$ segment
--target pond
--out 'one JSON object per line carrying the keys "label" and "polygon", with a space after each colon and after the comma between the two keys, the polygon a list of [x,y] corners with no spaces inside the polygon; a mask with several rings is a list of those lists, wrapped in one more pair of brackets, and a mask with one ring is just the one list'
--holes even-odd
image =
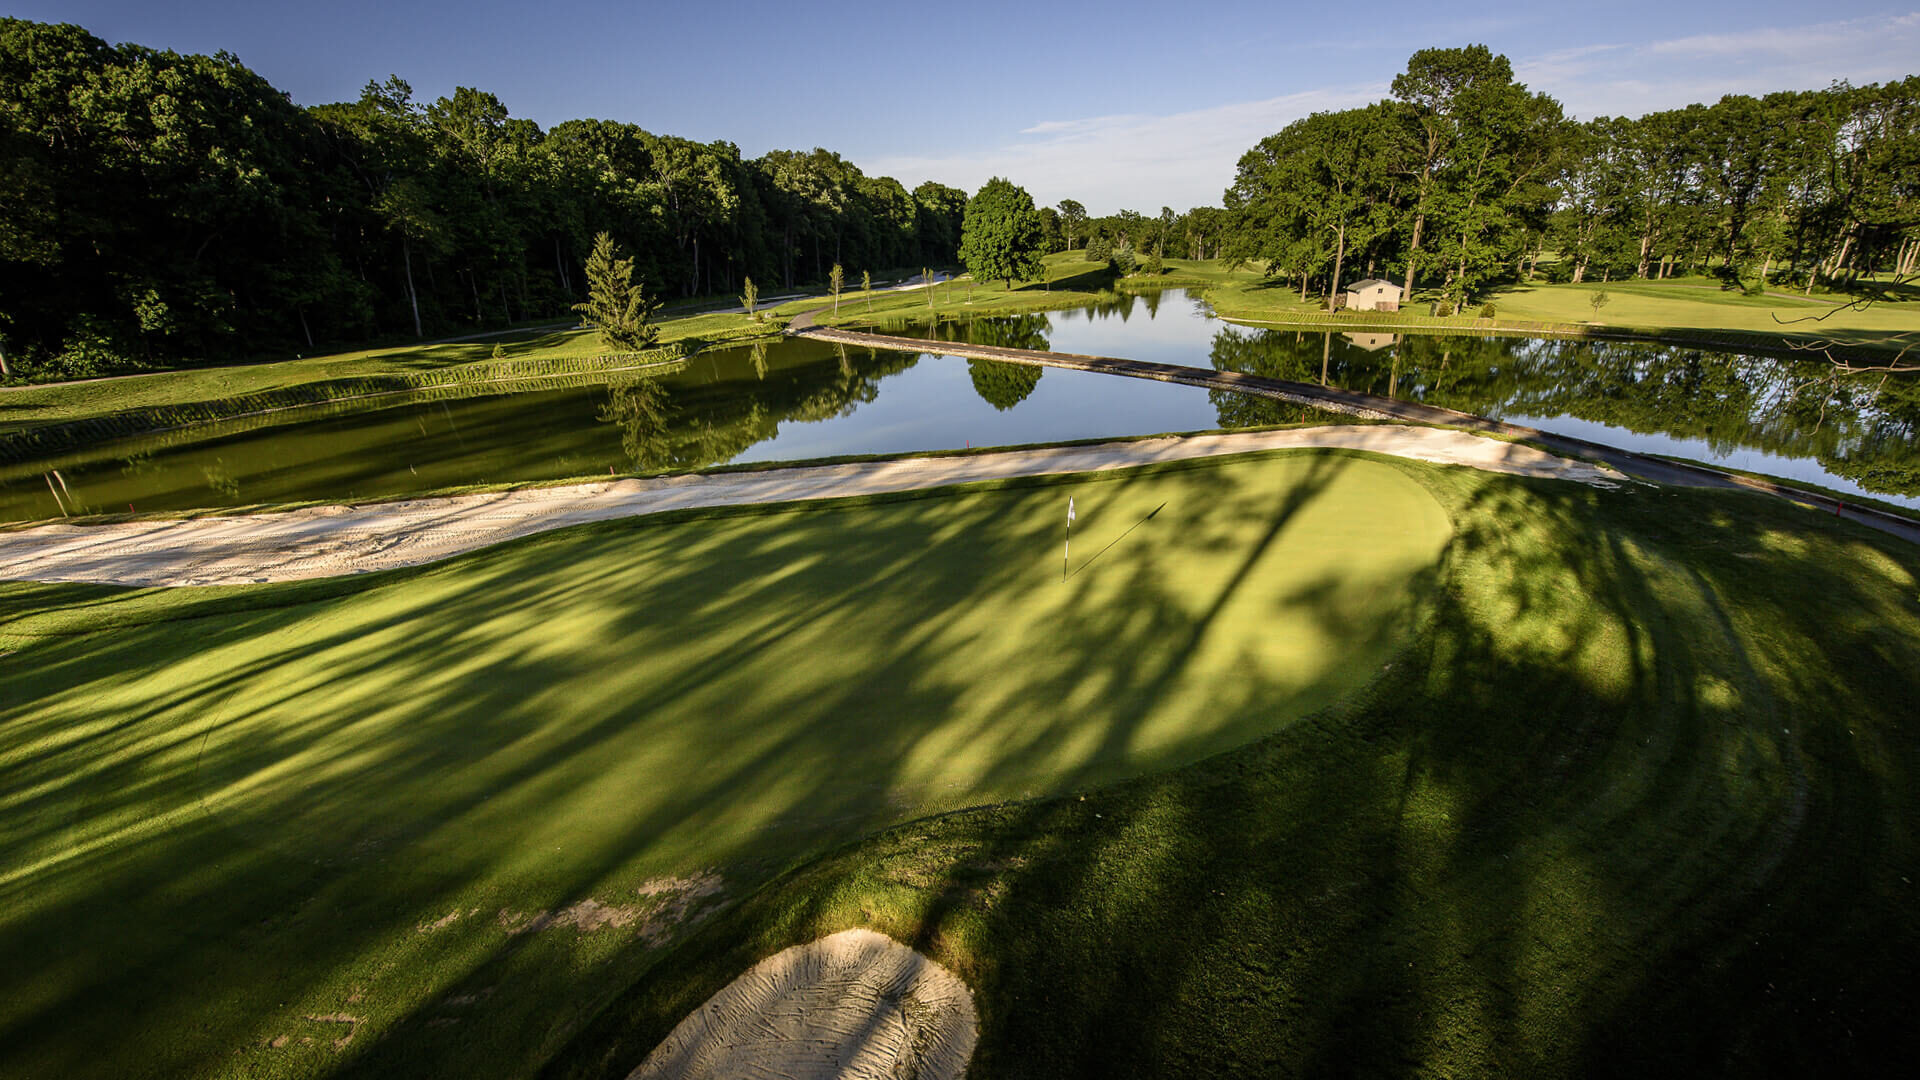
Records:
{"label": "pond", "polygon": [[[297,501],[365,499],[458,487],[755,462],[1213,429],[1218,413],[1205,391],[1085,373],[969,363],[957,358],[838,348],[828,343],[793,339],[704,354],[657,377],[452,399],[417,394],[385,407],[320,406],[270,417],[271,425],[236,431],[232,422],[116,441],[90,450],[0,467],[0,521],[54,519],[65,513],[181,510]],[[991,376],[1011,372],[1013,385],[994,385]]]}
{"label": "pond", "polygon": [[[874,352],[803,339],[706,353],[655,377],[584,383],[564,378],[543,389],[489,394],[473,389],[329,406],[115,441],[89,450],[0,467],[0,520],[40,520],[78,512],[163,511],[297,501],[365,499],[458,487],[755,462],[1120,436],[1343,419],[1335,414],[1262,398],[1057,369],[1031,368],[938,355]],[[970,320],[896,333],[1209,367],[1341,386],[1505,419],[1596,441],[1785,476],[1920,508],[1920,455],[1915,451],[1920,389],[1913,377],[1845,376],[1820,359],[1776,359],[1662,345],[1457,336],[1399,336],[1261,330],[1224,323],[1180,289],[1043,314]]]}
{"label": "pond", "polygon": [[[1214,368],[1339,387],[1481,415],[1635,451],[1680,457],[1735,469],[1789,478],[1920,509],[1920,374],[1846,373],[1816,353],[1773,357],[1656,343],[1458,335],[1405,335],[1260,329],[1225,323],[1180,289],[1154,295],[1122,296],[1085,310],[962,322],[896,333]],[[1213,392],[1220,427],[1292,422],[1324,415],[1274,400]]]}

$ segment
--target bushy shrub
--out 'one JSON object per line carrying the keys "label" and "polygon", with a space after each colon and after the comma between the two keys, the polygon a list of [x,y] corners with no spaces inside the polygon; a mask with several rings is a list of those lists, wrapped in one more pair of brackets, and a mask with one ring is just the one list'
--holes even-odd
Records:
{"label": "bushy shrub", "polygon": [[1163,262],[1161,256],[1157,253],[1147,257],[1141,264],[1141,269],[1144,274],[1158,277],[1163,271]]}
{"label": "bushy shrub", "polygon": [[1095,237],[1090,241],[1085,249],[1085,257],[1088,262],[1097,263],[1108,263],[1113,257],[1113,248],[1109,240],[1103,237]]}
{"label": "bushy shrub", "polygon": [[1113,250],[1111,262],[1113,266],[1121,275],[1131,274],[1137,268],[1137,260],[1130,243],[1124,241]]}
{"label": "bushy shrub", "polygon": [[1442,299],[1434,303],[1431,312],[1434,317],[1448,317],[1454,314],[1454,309],[1452,304],[1448,300]]}
{"label": "bushy shrub", "polygon": [[1479,317],[1485,319],[1491,319],[1496,317],[1496,308],[1495,304],[1489,301],[1484,303],[1479,310]]}
{"label": "bushy shrub", "polygon": [[70,334],[59,353],[44,366],[43,374],[62,379],[88,378],[109,373],[127,365],[126,356],[106,322],[91,315],[83,315],[76,319]]}

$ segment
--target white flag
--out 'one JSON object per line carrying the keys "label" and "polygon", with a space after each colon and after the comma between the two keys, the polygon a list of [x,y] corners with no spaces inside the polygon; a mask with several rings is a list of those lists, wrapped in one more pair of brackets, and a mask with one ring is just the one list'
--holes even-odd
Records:
{"label": "white flag", "polygon": [[1074,500],[1070,495],[1069,510],[1067,519],[1069,523],[1075,521]]}

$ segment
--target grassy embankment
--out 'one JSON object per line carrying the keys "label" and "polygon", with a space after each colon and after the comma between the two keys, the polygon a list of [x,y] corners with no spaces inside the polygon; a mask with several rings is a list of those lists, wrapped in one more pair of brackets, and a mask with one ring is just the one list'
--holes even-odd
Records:
{"label": "grassy embankment", "polygon": [[[1773,340],[1788,348],[1830,342],[1885,356],[1920,344],[1920,296],[1876,303],[1857,310],[1845,307],[1846,296],[1779,294],[1756,297],[1720,288],[1714,279],[1702,277],[1649,282],[1517,285],[1489,293],[1484,299],[1496,305],[1495,318],[1480,319],[1473,304],[1465,315],[1437,318],[1426,314],[1427,297],[1397,313],[1359,312],[1325,313],[1323,297],[1300,301],[1298,290],[1281,282],[1235,281],[1208,290],[1207,299],[1223,318],[1296,326],[1376,326],[1384,329],[1481,331],[1507,329],[1517,332],[1632,335],[1753,346]],[[1608,300],[1596,311],[1590,299],[1603,291]]]}
{"label": "grassy embankment", "polygon": [[[181,591],[5,586],[0,724],[0,1073],[13,1074],[338,1075],[623,1075],[686,1009],[763,954],[847,926],[870,925],[925,950],[969,979],[981,1006],[977,1077],[1397,1071],[1458,1075],[1725,1072],[1864,1068],[1905,1049],[1919,793],[1912,707],[1920,661],[1920,553],[1845,524],[1743,493],[1607,491],[1343,454],[1285,454],[809,508],[616,523],[554,533],[420,570],[296,585]],[[1073,578],[1060,584],[1059,513],[1071,493],[1080,507]],[[988,802],[867,836],[876,826]]]}
{"label": "grassy embankment", "polygon": [[[137,410],[160,410],[260,396],[269,399],[315,384],[393,381],[392,390],[415,389],[476,379],[511,380],[523,373],[536,376],[594,369],[613,363],[593,331],[534,329],[468,341],[428,345],[396,346],[258,364],[176,370],[135,376],[0,390],[0,435],[44,425]],[[691,349],[707,343],[730,343],[776,334],[785,323],[774,318],[758,324],[739,314],[702,314],[661,319],[658,346]]]}

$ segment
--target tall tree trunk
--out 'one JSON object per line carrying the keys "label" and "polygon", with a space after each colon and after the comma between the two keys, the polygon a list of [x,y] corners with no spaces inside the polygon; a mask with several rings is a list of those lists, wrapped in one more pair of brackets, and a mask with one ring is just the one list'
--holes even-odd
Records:
{"label": "tall tree trunk", "polygon": [[1410,302],[1412,298],[1418,251],[1424,225],[1424,212],[1416,215],[1408,257],[1408,261],[1403,288],[1403,294]]}
{"label": "tall tree trunk", "polygon": [[554,250],[560,285],[567,296],[571,297],[573,293],[562,252],[560,238],[556,235],[554,239]]}
{"label": "tall tree trunk", "polygon": [[1636,276],[1645,279],[1649,277],[1649,263],[1653,237],[1652,214],[1650,209],[1643,225],[1643,231],[1640,243]]}
{"label": "tall tree trunk", "polygon": [[1827,273],[1829,277],[1837,276],[1847,261],[1855,239],[1855,230],[1850,229],[1846,235],[1839,250],[1833,258]]}
{"label": "tall tree trunk", "polygon": [[1328,385],[1329,377],[1330,345],[1332,333],[1330,331],[1323,334],[1323,360],[1320,384],[1324,387]]}
{"label": "tall tree trunk", "polygon": [[405,278],[412,312],[412,316],[417,338],[424,338],[418,307],[417,296],[411,270],[410,247],[410,241],[403,231],[403,259],[405,270]]}
{"label": "tall tree trunk", "polygon": [[[306,342],[310,350],[314,345],[314,341],[303,307],[297,307],[297,312]],[[0,374],[4,374],[4,357],[0,355]]]}
{"label": "tall tree trunk", "polygon": [[1335,310],[1335,300],[1339,292],[1344,252],[1344,219],[1339,224],[1337,236],[1336,259],[1333,270],[1333,275],[1329,286],[1327,311],[1331,312]]}

